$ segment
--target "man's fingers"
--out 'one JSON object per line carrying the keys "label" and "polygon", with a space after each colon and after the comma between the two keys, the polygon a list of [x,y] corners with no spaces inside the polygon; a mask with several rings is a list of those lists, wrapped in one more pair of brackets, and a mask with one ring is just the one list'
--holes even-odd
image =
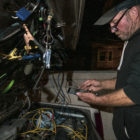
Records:
{"label": "man's fingers", "polygon": [[91,87],[91,84],[90,80],[88,80],[83,83],[79,85],[79,89],[80,88],[84,89],[89,87],[90,85]]}
{"label": "man's fingers", "polygon": [[90,103],[92,104],[94,101],[96,97],[97,96],[92,93],[81,93],[79,92],[75,94],[81,99],[81,100],[85,102]]}
{"label": "man's fingers", "polygon": [[101,83],[99,81],[95,80],[88,80],[84,82],[85,83],[80,84],[79,88],[82,89],[92,91],[97,91],[101,90]]}
{"label": "man's fingers", "polygon": [[96,87],[92,86],[87,89],[90,91],[94,91],[92,92],[97,91],[101,90],[101,87]]}

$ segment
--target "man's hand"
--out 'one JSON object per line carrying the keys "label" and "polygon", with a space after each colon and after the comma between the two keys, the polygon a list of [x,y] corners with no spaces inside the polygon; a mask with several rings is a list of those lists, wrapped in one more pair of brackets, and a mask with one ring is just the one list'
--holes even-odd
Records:
{"label": "man's hand", "polygon": [[114,107],[119,106],[128,106],[136,104],[125,94],[125,93],[123,89],[122,89],[115,91],[111,93],[106,94],[101,96],[97,96],[93,93],[82,93],[78,92],[76,95],[83,101],[90,104],[94,104],[104,106],[112,106],[112,107],[116,106]]}
{"label": "man's hand", "polygon": [[96,101],[97,96],[95,94],[91,93],[79,93],[79,92],[75,94],[83,101],[89,104],[93,104],[97,102]]}
{"label": "man's hand", "polygon": [[81,84],[80,85],[78,88],[86,90],[93,91],[93,92],[96,91],[102,90],[102,88],[101,81],[93,80],[88,80],[83,83]]}

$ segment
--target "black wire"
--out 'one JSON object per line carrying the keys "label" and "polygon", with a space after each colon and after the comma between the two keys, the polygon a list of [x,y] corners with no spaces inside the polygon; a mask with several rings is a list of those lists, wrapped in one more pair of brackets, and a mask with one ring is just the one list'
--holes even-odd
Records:
{"label": "black wire", "polygon": [[[58,83],[59,91],[58,91],[57,96],[55,102],[56,102],[57,99],[61,95],[65,103],[65,96],[62,89],[63,80],[62,80],[61,84],[59,83],[59,80],[60,80],[60,73],[58,75],[57,81],[58,81],[57,83]],[[62,94],[61,93],[62,92]],[[63,94],[63,95],[62,94]]]}
{"label": "black wire", "polygon": [[35,86],[34,84],[33,90],[36,90],[38,84],[40,80],[41,79],[45,69],[45,67],[44,65],[41,71],[40,75],[36,81]]}

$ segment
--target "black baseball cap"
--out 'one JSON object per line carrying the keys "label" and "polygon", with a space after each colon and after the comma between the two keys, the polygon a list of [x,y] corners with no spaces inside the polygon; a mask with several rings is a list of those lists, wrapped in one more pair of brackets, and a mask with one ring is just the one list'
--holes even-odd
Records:
{"label": "black baseball cap", "polygon": [[95,25],[104,25],[110,22],[120,11],[125,9],[129,9],[134,6],[137,5],[139,5],[140,4],[140,0],[123,0],[122,2],[118,4],[114,7],[101,16],[94,24]]}

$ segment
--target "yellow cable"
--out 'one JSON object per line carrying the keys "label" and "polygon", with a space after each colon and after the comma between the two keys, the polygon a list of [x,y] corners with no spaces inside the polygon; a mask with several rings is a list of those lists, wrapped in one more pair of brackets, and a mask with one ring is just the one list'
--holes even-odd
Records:
{"label": "yellow cable", "polygon": [[46,110],[44,109],[48,110],[51,110],[52,112],[52,114],[54,114],[53,109],[49,108],[38,108],[40,109],[36,109],[30,112],[28,112],[22,116],[23,118],[35,111],[42,110]]}
{"label": "yellow cable", "polygon": [[[36,129],[30,130],[26,132],[21,133],[23,136],[23,134],[34,133],[38,134],[42,132],[40,131],[50,131],[54,133],[56,133],[56,129],[57,127],[61,127],[66,128],[72,131],[72,133],[71,131],[68,135],[74,134],[75,135],[71,138],[75,139],[76,137],[80,139],[81,140],[87,140],[87,129],[88,131],[87,126],[84,122],[85,130],[86,128],[86,133],[84,137],[83,134],[80,132],[76,131],[71,128],[67,126],[61,125],[56,125],[56,124],[53,118],[50,118],[51,123],[52,121],[53,126],[53,130],[51,129],[44,128],[40,128],[41,121],[42,119],[41,114],[49,110],[52,114],[53,116],[54,114],[53,109],[49,108],[41,108],[34,110],[30,112],[28,112],[22,116],[25,117],[30,114],[34,112],[35,112],[35,113],[31,119],[32,119],[32,123],[35,128]],[[37,126],[35,125],[34,120],[38,120],[34,117],[38,116],[39,118],[39,122]]]}
{"label": "yellow cable", "polygon": [[[38,133],[42,131],[42,130],[45,131],[53,131],[51,132],[56,133],[56,125],[54,120],[52,119],[54,118],[50,118],[50,120],[53,124],[54,128],[53,126],[53,130],[44,128],[39,128],[41,123],[41,113],[44,113],[46,111],[51,110],[52,115],[54,115],[53,109],[49,108],[41,108],[34,110],[30,112],[28,112],[21,117],[25,117],[30,114],[36,111],[36,112],[31,119],[32,119],[32,123],[34,127],[36,127],[35,129],[27,131],[27,132],[22,133],[20,134],[34,133]],[[34,120],[38,120],[35,118],[37,115],[39,115],[39,122],[37,128],[36,126],[34,122]]]}
{"label": "yellow cable", "polygon": [[[86,138],[82,134],[81,135],[77,134],[77,131],[74,131],[73,129],[67,126],[64,126],[64,125],[58,125],[56,127],[63,127],[63,128],[66,128],[72,131],[74,135],[81,139],[81,138]],[[79,133],[79,132],[78,133]],[[80,137],[81,137],[81,138]]]}

